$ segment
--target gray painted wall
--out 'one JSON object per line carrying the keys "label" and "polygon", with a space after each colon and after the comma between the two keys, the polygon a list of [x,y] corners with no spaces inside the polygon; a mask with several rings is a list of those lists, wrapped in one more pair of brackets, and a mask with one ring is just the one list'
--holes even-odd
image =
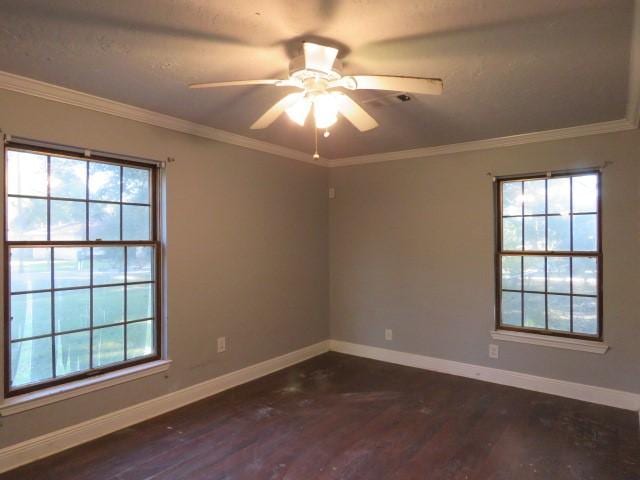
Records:
{"label": "gray painted wall", "polygon": [[[1,419],[0,447],[95,417],[303,347],[328,338],[328,232],[327,169],[282,158],[32,97],[0,90],[0,128],[5,132],[26,137],[157,159],[177,158],[168,168],[167,185],[169,355],[173,361],[168,378],[157,375]],[[216,354],[215,338],[227,335],[228,353]]]}
{"label": "gray painted wall", "polygon": [[[330,202],[330,303],[331,337],[335,339],[624,390],[640,392],[640,222],[640,131],[626,132],[443,156],[330,169],[330,183],[336,190],[336,198]],[[502,175],[601,165],[606,161],[615,162],[603,172],[604,337],[611,348],[606,356],[500,341],[500,360],[488,359],[489,332],[494,326],[494,238],[493,184],[487,172]],[[384,340],[384,328],[393,328],[394,339],[388,343]]]}
{"label": "gray painted wall", "polygon": [[[0,90],[0,128],[12,134],[150,158],[176,157],[177,161],[169,165],[167,196],[170,356],[174,362],[167,378],[157,375],[1,419],[0,448],[39,435],[158,396],[328,338],[330,325],[332,338],[608,387],[640,392],[640,320],[637,306],[640,284],[640,163],[640,132],[630,132],[452,155],[325,170],[318,167],[24,95]],[[508,174],[602,164],[606,159],[615,162],[603,174],[604,275],[605,287],[605,338],[612,349],[604,356],[503,342],[499,361],[488,360],[489,331],[493,325],[493,218],[492,183],[486,173]],[[222,355],[215,354],[215,338],[226,334],[229,351]],[[329,204],[326,198],[328,179],[338,194]],[[394,341],[383,341],[386,327],[394,329]]]}

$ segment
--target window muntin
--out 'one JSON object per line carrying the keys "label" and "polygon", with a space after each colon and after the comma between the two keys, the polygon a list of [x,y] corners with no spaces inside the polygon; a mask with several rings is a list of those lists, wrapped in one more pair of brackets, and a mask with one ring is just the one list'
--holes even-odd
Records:
{"label": "window muntin", "polygon": [[498,179],[498,244],[496,264],[497,304],[497,328],[573,337],[598,339],[602,338],[601,277],[602,263],[600,225],[600,172],[584,172],[582,173],[520,178]]}
{"label": "window muntin", "polygon": [[6,198],[5,253],[6,264],[5,393],[12,395],[159,358],[158,242],[155,218],[156,167],[140,163],[81,157],[55,152],[35,151],[20,147],[8,146],[5,151]]}

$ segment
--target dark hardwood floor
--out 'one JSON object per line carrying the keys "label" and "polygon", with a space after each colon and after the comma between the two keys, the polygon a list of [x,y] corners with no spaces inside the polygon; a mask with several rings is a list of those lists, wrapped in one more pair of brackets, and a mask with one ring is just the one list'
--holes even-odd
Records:
{"label": "dark hardwood floor", "polygon": [[637,413],[477,381],[333,353],[328,353],[245,385],[2,475],[0,479],[86,479],[153,480],[202,479],[506,479],[565,479],[624,480],[640,479],[640,446]]}

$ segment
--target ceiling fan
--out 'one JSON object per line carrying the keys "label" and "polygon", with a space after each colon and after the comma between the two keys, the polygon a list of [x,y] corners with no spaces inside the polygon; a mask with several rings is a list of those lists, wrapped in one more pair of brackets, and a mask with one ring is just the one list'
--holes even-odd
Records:
{"label": "ceiling fan", "polygon": [[[231,86],[254,85],[270,85],[278,87],[293,87],[302,90],[286,95],[269,109],[251,125],[251,129],[263,129],[269,127],[284,111],[296,123],[303,127],[312,108],[316,129],[327,129],[336,122],[339,112],[360,131],[368,131],[378,126],[377,121],[344,92],[336,89],[340,88],[350,90],[364,89],[397,91],[421,94],[440,95],[443,89],[442,79],[394,76],[360,75],[342,75],[342,61],[337,59],[338,49],[310,42],[303,42],[303,54],[295,58],[290,62],[288,79],[276,79],[246,80],[193,84],[189,87],[198,89]],[[313,158],[318,158],[317,151]]]}

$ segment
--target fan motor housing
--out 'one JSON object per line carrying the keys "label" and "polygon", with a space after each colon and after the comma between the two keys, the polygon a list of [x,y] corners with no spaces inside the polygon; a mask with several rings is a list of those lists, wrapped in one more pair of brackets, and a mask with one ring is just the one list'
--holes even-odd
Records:
{"label": "fan motor housing", "polygon": [[309,69],[306,68],[305,59],[304,55],[300,55],[291,60],[289,67],[289,74],[290,78],[295,78],[300,80],[303,82],[310,78],[323,78],[328,82],[337,80],[342,78],[342,63],[338,58],[334,61],[331,72],[318,71]]}

